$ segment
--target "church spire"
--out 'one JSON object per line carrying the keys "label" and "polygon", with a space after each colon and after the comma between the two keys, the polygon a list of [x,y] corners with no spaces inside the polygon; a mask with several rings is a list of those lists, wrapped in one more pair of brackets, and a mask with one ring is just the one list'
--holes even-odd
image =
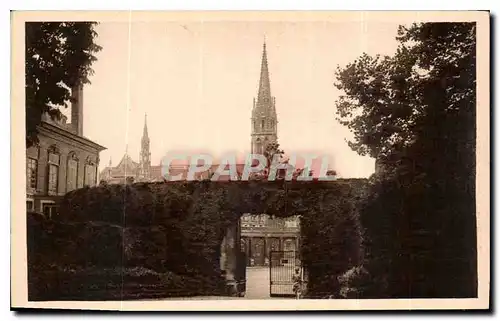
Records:
{"label": "church spire", "polygon": [[145,113],[144,123],[143,134],[143,141],[145,138],[149,138],[148,136],[147,121],[147,114]]}
{"label": "church spire", "polygon": [[151,157],[150,148],[150,141],[148,136],[147,121],[147,114],[145,114],[144,122],[143,135],[141,143],[140,162],[140,178],[146,180],[150,178]]}
{"label": "church spire", "polygon": [[266,42],[264,40],[263,47],[261,65],[261,69],[257,99],[254,99],[252,113],[252,120],[251,149],[252,153],[258,153],[263,154],[267,145],[273,142],[277,142],[277,127],[278,121],[275,106],[275,99],[271,94]]}
{"label": "church spire", "polygon": [[266,43],[264,39],[263,48],[261,66],[261,71],[260,75],[259,88],[257,100],[258,102],[262,103],[266,101],[266,99],[270,100],[271,98],[270,83],[268,65],[266,45]]}

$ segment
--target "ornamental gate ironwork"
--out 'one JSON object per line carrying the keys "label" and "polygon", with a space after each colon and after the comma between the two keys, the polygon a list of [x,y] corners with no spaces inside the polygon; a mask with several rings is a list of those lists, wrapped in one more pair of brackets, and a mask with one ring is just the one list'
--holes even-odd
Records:
{"label": "ornamental gate ironwork", "polygon": [[296,297],[296,294],[294,286],[295,281],[294,276],[302,274],[300,260],[298,251],[270,251],[270,260],[269,264],[270,270],[270,297]]}

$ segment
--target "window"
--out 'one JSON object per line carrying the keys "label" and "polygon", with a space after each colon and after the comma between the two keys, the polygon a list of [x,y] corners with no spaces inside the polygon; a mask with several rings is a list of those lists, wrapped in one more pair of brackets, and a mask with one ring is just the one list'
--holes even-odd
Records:
{"label": "window", "polygon": [[49,148],[48,161],[48,193],[51,194],[57,194],[58,187],[59,171],[59,164],[60,159],[57,148],[53,146]]}
{"label": "window", "polygon": [[50,212],[50,206],[48,205],[44,205],[43,208],[43,214],[48,216]]}
{"label": "window", "polygon": [[85,165],[85,185],[92,186],[94,186],[96,182],[95,171],[95,167],[92,165],[87,165],[89,164]]}
{"label": "window", "polygon": [[49,152],[49,163],[56,164],[54,165],[59,165],[60,158],[58,153],[56,152]]}
{"label": "window", "polygon": [[43,207],[43,214],[47,217],[53,219],[58,213],[58,207],[54,204],[44,204]]}
{"label": "window", "polygon": [[284,242],[284,251],[290,251],[295,250],[295,248],[294,244],[292,240],[289,239]]}
{"label": "window", "polygon": [[75,155],[76,154],[70,154],[68,161],[67,172],[67,190],[68,192],[73,190],[77,188],[78,170],[78,161]]}
{"label": "window", "polygon": [[33,211],[34,209],[34,201],[32,200],[28,200],[27,199],[26,204],[27,211]]}
{"label": "window", "polygon": [[26,184],[27,182],[27,187],[32,189],[36,189],[37,183],[37,168],[38,164],[37,160],[32,158],[28,158],[27,161],[27,179]]}
{"label": "window", "polygon": [[264,129],[265,125],[265,121],[266,120],[262,119],[261,124],[261,128]]}
{"label": "window", "polygon": [[[96,175],[97,166],[96,162],[93,160],[91,156],[89,156],[86,160],[84,170],[84,185],[90,186],[94,186],[98,183],[96,181],[97,179],[97,173]],[[128,181],[129,178],[125,179]],[[98,164],[98,159],[97,162]]]}
{"label": "window", "polygon": [[57,193],[58,181],[58,166],[57,166],[53,164],[49,164],[49,174],[48,189],[49,193]]}

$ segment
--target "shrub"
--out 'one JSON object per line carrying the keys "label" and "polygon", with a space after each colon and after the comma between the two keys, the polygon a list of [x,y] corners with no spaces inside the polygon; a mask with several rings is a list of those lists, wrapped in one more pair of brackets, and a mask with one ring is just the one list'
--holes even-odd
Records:
{"label": "shrub", "polygon": [[340,285],[340,289],[339,294],[341,298],[350,299],[356,299],[364,297],[365,293],[365,288],[368,281],[369,275],[367,270],[362,266],[353,267],[337,278]]}
{"label": "shrub", "polygon": [[[337,276],[359,263],[360,236],[355,205],[365,180],[345,180],[333,182],[214,182],[206,181],[104,185],[72,191],[65,196],[60,207],[61,215],[57,222],[32,216],[28,221],[30,284],[37,284],[45,296],[54,293],[66,297],[73,295],[90,297],[89,286],[94,283],[93,291],[115,291],[117,284],[114,280],[124,271],[148,270],[150,274],[141,276],[140,287],[146,287],[156,294],[162,293],[168,296],[184,287],[200,296],[223,292],[223,279],[220,267],[220,245],[228,227],[237,222],[243,213],[265,213],[279,217],[301,214],[302,256],[310,277],[308,291],[313,295],[320,293],[338,293]],[[133,286],[135,278],[129,275],[124,279],[123,287],[132,287],[139,293],[139,288]],[[163,275],[168,281],[160,280],[158,275]],[[101,272],[97,275],[91,273],[94,269]],[[94,297],[104,297],[104,293]]]}
{"label": "shrub", "polygon": [[52,300],[124,300],[142,298],[169,297],[199,295],[221,295],[224,284],[223,279],[209,279],[201,277],[189,277],[170,272],[159,273],[148,269],[137,267],[133,268],[115,268],[111,269],[97,268],[80,268],[76,269],[56,268],[49,270],[37,270],[35,276],[30,279],[29,286],[29,301]]}

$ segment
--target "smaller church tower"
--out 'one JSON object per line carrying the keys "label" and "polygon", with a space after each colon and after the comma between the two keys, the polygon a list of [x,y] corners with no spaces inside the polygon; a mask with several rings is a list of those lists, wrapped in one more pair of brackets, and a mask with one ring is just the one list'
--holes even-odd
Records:
{"label": "smaller church tower", "polygon": [[275,105],[275,98],[271,94],[270,81],[267,57],[266,43],[264,41],[263,48],[260,78],[257,99],[254,99],[252,113],[252,117],[251,152],[255,154],[263,154],[267,145],[273,142],[277,142],[277,127],[278,123]]}
{"label": "smaller church tower", "polygon": [[150,139],[148,135],[147,122],[147,115],[145,115],[145,119],[142,139],[141,142],[140,163],[139,166],[139,178],[142,180],[149,180],[151,177],[150,173],[151,167]]}

